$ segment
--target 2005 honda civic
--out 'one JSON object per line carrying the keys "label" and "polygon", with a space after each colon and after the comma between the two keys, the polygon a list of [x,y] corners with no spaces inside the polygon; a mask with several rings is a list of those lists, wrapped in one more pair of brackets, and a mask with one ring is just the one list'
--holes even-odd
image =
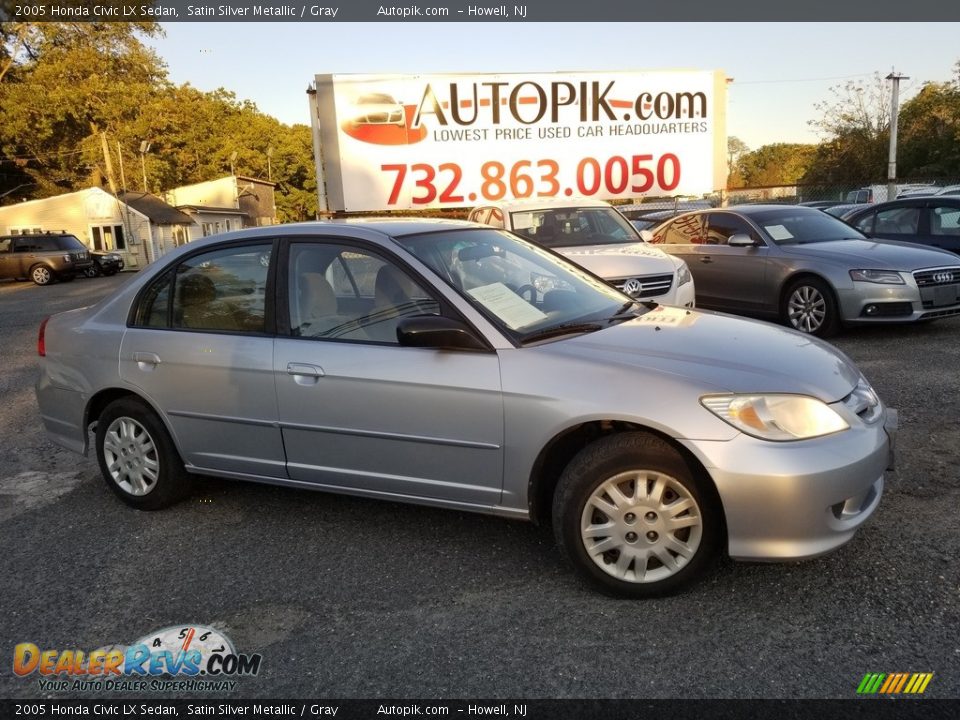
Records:
{"label": "2005 honda civic", "polygon": [[720,551],[739,559],[784,560],[816,556],[846,543],[877,507],[891,454],[894,411],[886,409],[850,359],[816,338],[755,321],[635,301],[559,256],[502,230],[454,221],[392,221],[266,226],[181,246],[95,306],[51,316],[40,329],[38,399],[45,427],[55,441],[84,454],[92,443],[107,485],[136,509],[162,509],[188,494],[193,475],[212,475],[551,522],[560,548],[585,580],[610,593],[636,597],[668,593],[697,577]]}

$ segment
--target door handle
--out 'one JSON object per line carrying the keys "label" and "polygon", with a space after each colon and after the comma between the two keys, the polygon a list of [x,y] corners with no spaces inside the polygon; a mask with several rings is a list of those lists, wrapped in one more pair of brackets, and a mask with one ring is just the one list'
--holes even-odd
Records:
{"label": "door handle", "polygon": [[288,363],[286,371],[288,375],[315,378],[319,378],[324,376],[324,373],[321,367],[315,365],[302,363]]}
{"label": "door handle", "polygon": [[288,363],[286,372],[293,377],[295,383],[302,386],[309,386],[316,385],[320,378],[325,375],[321,367],[310,364],[302,363]]}
{"label": "door handle", "polygon": [[160,357],[155,353],[143,352],[133,352],[133,359],[137,363],[140,370],[149,371],[153,370],[161,361]]}

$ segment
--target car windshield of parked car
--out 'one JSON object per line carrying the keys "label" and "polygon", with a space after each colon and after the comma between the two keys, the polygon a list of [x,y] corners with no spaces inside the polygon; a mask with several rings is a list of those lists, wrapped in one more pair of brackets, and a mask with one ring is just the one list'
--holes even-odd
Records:
{"label": "car windshield of parked car", "polygon": [[556,248],[591,245],[637,243],[643,240],[627,219],[611,207],[593,207],[575,208],[565,207],[553,209],[549,208],[511,212],[511,222],[513,231],[545,247]]}
{"label": "car windshield of parked car", "polygon": [[540,248],[506,232],[493,229],[465,229],[399,237],[396,241],[423,262],[510,337],[521,343],[602,329],[612,323],[622,321],[646,312],[646,308],[578,267]]}
{"label": "car windshield of parked car", "polygon": [[849,225],[823,212],[813,209],[779,209],[754,212],[749,215],[750,219],[763,228],[772,240],[779,245],[806,244],[848,239],[865,239],[864,235]]}

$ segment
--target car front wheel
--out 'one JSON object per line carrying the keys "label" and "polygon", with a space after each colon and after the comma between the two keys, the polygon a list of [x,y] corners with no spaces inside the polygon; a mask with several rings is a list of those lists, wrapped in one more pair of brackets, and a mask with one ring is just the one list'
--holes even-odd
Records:
{"label": "car front wheel", "polygon": [[581,451],[565,469],[559,481],[553,504],[554,531],[559,547],[583,578],[607,594],[633,598],[660,596],[678,590],[701,574],[717,551],[721,534],[721,516],[711,491],[674,448],[657,437],[643,433],[624,433],[599,439]]}
{"label": "car front wheel", "polygon": [[824,281],[816,278],[806,278],[793,283],[785,292],[782,316],[785,324],[798,331],[820,337],[828,337],[836,334],[840,327],[839,311],[832,291]]}
{"label": "car front wheel", "polygon": [[87,268],[83,271],[84,275],[89,278],[95,278],[97,277],[102,273],[96,263]]}
{"label": "car front wheel", "polygon": [[109,404],[98,419],[96,434],[97,457],[104,479],[113,492],[129,505],[144,510],[157,510],[170,506],[188,495],[190,490],[190,479],[168,433],[155,413],[141,401],[133,398],[122,398]]}
{"label": "car front wheel", "polygon": [[35,284],[43,286],[51,283],[54,279],[53,274],[50,269],[42,265],[37,265],[31,269],[30,276],[32,280]]}

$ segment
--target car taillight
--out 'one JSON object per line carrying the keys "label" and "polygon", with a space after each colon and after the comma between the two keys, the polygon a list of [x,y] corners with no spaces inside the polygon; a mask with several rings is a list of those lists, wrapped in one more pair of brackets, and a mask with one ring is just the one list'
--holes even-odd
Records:
{"label": "car taillight", "polygon": [[38,355],[44,358],[46,354],[45,345],[45,331],[49,318],[49,316],[41,322],[39,330],[38,342],[37,347]]}

